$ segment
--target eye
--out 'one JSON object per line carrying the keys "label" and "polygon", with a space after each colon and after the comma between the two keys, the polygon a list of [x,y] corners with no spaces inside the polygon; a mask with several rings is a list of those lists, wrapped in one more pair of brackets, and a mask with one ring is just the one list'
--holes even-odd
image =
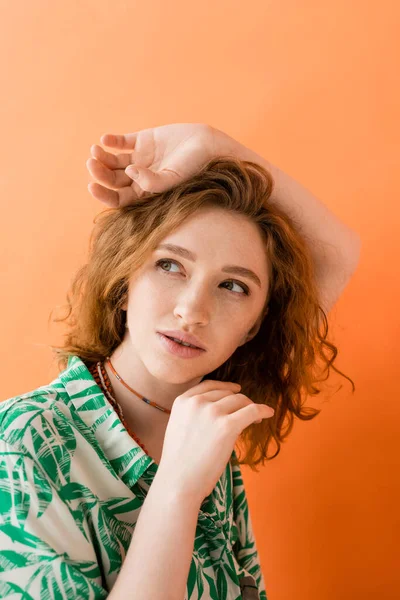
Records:
{"label": "eye", "polygon": [[[249,288],[243,284],[237,282],[233,280],[228,280],[230,281],[223,282],[223,284],[231,284],[239,286],[243,291],[244,295],[250,295],[250,293]],[[237,293],[239,292],[235,292],[233,293]]]}
{"label": "eye", "polygon": [[[162,265],[163,264],[174,264],[176,265],[179,264],[174,261],[166,259],[159,259],[155,264],[157,267]],[[160,269],[163,270],[164,272],[164,269]]]}
{"label": "eye", "polygon": [[[230,280],[228,281],[222,283],[225,284],[231,284],[239,286],[243,290],[242,294],[238,292],[233,292],[234,294],[250,296],[250,291],[248,287],[244,284],[240,282],[236,282],[235,280]],[[180,264],[176,261],[168,259],[159,259],[155,264],[156,267],[161,269],[164,272],[172,272],[164,270],[161,265],[166,264],[173,264],[178,265]],[[227,291],[231,291],[233,290],[229,290]]]}

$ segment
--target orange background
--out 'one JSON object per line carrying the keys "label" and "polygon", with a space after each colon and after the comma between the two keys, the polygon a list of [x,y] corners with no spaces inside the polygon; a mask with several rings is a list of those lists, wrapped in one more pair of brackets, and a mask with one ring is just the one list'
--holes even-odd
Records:
{"label": "orange background", "polygon": [[328,382],[344,386],[338,393],[310,399],[308,404],[322,409],[320,416],[311,422],[298,422],[278,457],[256,473],[242,467],[269,600],[387,600],[399,597],[398,541],[400,536],[399,507],[399,332],[399,203],[399,5],[395,1],[322,3],[316,0],[265,2],[219,1],[215,2],[91,0],[56,3],[40,1],[2,4],[0,21],[1,101],[1,261],[2,400],[49,383],[58,374],[47,344],[61,342],[62,325],[46,325],[51,308],[63,304],[72,275],[86,259],[93,216],[106,208],[89,194],[86,186],[91,179],[85,165],[91,145],[105,132],[122,133],[174,122],[205,122],[223,130],[297,179],[361,236],[362,248],[359,268],[329,316],[331,340],[340,348],[336,365],[355,381],[357,391],[352,396],[349,382],[336,375]]}

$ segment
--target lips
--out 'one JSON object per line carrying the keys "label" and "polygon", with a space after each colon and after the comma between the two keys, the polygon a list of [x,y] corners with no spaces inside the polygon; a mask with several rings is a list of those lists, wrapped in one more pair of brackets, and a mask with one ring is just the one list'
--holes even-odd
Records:
{"label": "lips", "polygon": [[163,335],[171,339],[174,338],[182,342],[187,343],[194,347],[198,349],[207,350],[202,343],[198,338],[191,334],[185,333],[179,330],[168,330],[166,331],[158,331]]}
{"label": "lips", "polygon": [[[169,336],[165,336],[167,337],[173,341],[182,345],[184,345],[188,344],[188,342],[184,342],[184,343],[176,338]],[[189,347],[199,349],[201,349],[200,348],[191,344],[190,345],[186,347]]]}
{"label": "lips", "polygon": [[183,345],[175,341],[166,335],[160,332],[156,333],[165,349],[174,355],[184,359],[194,359],[202,355],[205,350],[199,348],[195,348],[188,346]]}

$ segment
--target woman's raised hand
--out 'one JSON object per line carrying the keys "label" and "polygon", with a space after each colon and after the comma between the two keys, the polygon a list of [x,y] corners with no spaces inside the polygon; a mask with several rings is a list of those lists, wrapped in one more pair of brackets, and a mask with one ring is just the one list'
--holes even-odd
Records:
{"label": "woman's raised hand", "polygon": [[[200,123],[176,123],[125,134],[104,134],[101,138],[102,144],[121,153],[115,154],[104,150],[101,146],[94,144],[91,148],[91,157],[87,160],[86,165],[95,182],[89,183],[88,188],[93,197],[110,207],[124,207],[132,204],[146,193],[151,192],[155,193],[168,190],[197,172],[216,154],[216,143],[221,132],[208,125]],[[134,178],[128,166],[137,167],[138,178]]]}
{"label": "woman's raised hand", "polygon": [[234,383],[215,380],[204,380],[175,399],[165,433],[161,458],[156,476],[163,479],[167,485],[171,485],[176,490],[184,493],[200,505],[204,498],[211,493],[229,460],[238,437],[246,427],[274,415],[274,409],[268,405],[255,403],[245,395],[239,392],[240,386]]}

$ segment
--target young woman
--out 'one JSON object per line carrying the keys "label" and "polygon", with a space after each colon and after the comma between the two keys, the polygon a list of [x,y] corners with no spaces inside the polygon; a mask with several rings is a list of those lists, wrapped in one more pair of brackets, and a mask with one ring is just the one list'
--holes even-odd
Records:
{"label": "young woman", "polygon": [[[327,340],[326,308],[333,288],[326,276],[323,289],[311,250],[290,216],[272,198],[274,183],[269,170],[216,144],[216,131],[199,124],[177,124],[122,136],[105,136],[104,143],[133,151],[114,155],[95,145],[88,167],[101,184],[91,184],[91,194],[112,207],[99,215],[92,235],[89,261],[77,272],[68,297],[67,331],[64,346],[54,348],[61,372],[53,382],[0,403],[1,457],[0,597],[126,599],[162,598],[209,599],[267,598],[239,464],[255,465],[275,457],[296,416],[307,421],[320,412],[303,406],[302,395],[318,394],[316,368],[319,360],[328,371],[336,357],[338,349]],[[133,161],[141,177],[135,183],[124,170]],[[240,462],[233,446],[240,439],[247,452]],[[273,439],[278,447],[271,458],[266,453]],[[357,246],[348,246],[349,255]]]}

